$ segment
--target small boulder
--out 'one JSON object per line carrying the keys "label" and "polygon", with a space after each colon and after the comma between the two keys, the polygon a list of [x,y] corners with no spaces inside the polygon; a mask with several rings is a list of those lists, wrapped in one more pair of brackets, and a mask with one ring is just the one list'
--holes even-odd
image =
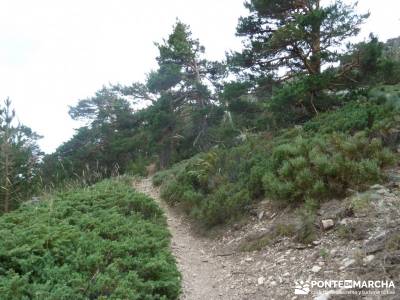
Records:
{"label": "small boulder", "polygon": [[321,220],[321,226],[324,231],[326,231],[332,229],[334,226],[334,220],[330,219],[323,219],[325,220]]}
{"label": "small boulder", "polygon": [[321,241],[319,240],[314,240],[316,241],[312,241],[312,245],[317,246],[321,244]]}

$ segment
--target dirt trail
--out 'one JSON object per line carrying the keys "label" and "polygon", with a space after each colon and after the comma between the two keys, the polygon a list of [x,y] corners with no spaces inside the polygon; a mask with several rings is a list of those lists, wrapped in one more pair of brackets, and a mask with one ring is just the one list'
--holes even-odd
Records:
{"label": "dirt trail", "polygon": [[134,183],[135,189],[151,197],[157,201],[166,214],[169,228],[172,235],[172,250],[177,260],[179,270],[183,276],[183,293],[180,299],[186,299],[195,300],[199,299],[203,300],[226,299],[237,299],[229,286],[227,286],[225,279],[230,276],[229,264],[225,262],[224,256],[218,256],[216,250],[214,249],[210,240],[196,236],[191,232],[189,224],[185,221],[183,217],[175,212],[170,208],[160,199],[159,190],[152,185],[151,179],[143,179]]}

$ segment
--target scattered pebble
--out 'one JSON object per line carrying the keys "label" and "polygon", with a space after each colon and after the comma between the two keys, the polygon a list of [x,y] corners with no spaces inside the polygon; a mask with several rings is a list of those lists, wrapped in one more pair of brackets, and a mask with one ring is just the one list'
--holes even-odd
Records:
{"label": "scattered pebble", "polygon": [[317,266],[313,266],[311,270],[313,273],[318,273],[322,268],[321,267],[316,265]]}

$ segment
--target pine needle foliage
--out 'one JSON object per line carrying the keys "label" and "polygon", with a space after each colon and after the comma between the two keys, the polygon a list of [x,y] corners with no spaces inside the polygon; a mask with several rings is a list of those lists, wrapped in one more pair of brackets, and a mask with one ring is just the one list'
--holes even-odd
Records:
{"label": "pine needle foliage", "polygon": [[129,184],[120,180],[107,180],[87,188],[81,188],[59,193],[36,205],[28,204],[15,211],[0,217],[0,293],[2,299],[161,299],[177,299],[180,291],[180,276],[169,248],[170,238],[163,213],[151,199],[133,191]]}

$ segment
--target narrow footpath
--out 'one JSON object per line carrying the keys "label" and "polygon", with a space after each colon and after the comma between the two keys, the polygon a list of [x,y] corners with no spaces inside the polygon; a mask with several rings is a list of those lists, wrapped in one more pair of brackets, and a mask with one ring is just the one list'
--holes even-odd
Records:
{"label": "narrow footpath", "polygon": [[217,253],[210,240],[194,235],[190,229],[190,225],[185,221],[183,217],[175,212],[160,199],[159,189],[153,187],[151,178],[147,178],[134,182],[134,188],[138,191],[143,193],[151,197],[157,201],[166,214],[169,229],[172,235],[172,250],[177,261],[179,270],[183,276],[183,291],[181,299],[196,300],[237,299],[233,289],[228,286],[225,279],[230,275],[229,263],[225,262],[226,258]]}

